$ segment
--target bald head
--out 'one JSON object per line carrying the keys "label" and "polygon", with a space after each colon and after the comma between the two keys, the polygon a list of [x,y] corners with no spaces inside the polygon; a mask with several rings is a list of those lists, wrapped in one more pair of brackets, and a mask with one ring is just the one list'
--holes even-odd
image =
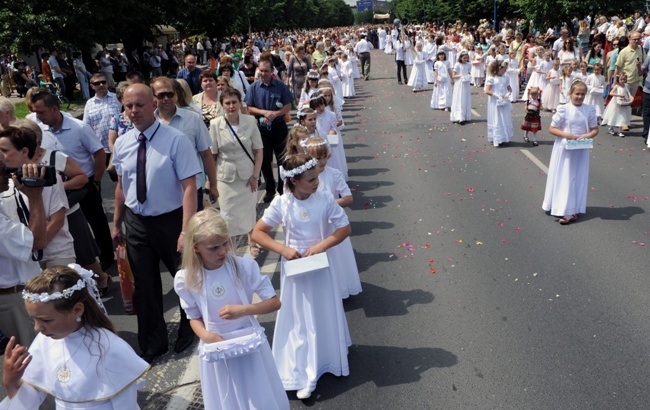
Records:
{"label": "bald head", "polygon": [[124,91],[123,102],[126,116],[133,122],[135,128],[140,132],[144,131],[152,125],[155,121],[155,117],[154,113],[156,106],[152,90],[147,86],[143,84],[133,84]]}

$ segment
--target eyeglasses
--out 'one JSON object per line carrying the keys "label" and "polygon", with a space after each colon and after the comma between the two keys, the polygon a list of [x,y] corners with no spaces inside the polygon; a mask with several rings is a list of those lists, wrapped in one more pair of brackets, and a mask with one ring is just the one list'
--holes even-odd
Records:
{"label": "eyeglasses", "polygon": [[96,86],[103,85],[107,84],[107,81],[105,80],[99,80],[101,81],[96,81],[91,83],[91,85]]}
{"label": "eyeglasses", "polygon": [[173,92],[161,92],[155,95],[157,99],[162,100],[165,98],[171,99],[172,98],[175,96],[175,92],[171,91]]}
{"label": "eyeglasses", "polygon": [[616,45],[617,47],[619,43],[614,43],[611,45],[615,47]]}

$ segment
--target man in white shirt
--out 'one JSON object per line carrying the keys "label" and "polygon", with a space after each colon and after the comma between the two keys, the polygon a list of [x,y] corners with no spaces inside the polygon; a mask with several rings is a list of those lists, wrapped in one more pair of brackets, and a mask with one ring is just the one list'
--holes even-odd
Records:
{"label": "man in white shirt", "polygon": [[52,49],[50,57],[48,59],[48,63],[52,72],[53,79],[57,84],[60,87],[62,95],[65,95],[66,91],[64,80],[65,75],[59,64],[57,60],[58,54],[57,49]]}
{"label": "man in white shirt", "polygon": [[371,63],[370,50],[373,50],[373,45],[366,41],[366,34],[360,34],[360,41],[355,45],[354,50],[360,60],[362,72],[362,76],[364,77],[365,81],[369,81],[369,75]]}
{"label": "man in white shirt", "polygon": [[567,29],[563,28],[560,33],[560,38],[557,39],[553,44],[552,50],[553,58],[557,58],[559,51],[563,48],[565,40],[569,37],[569,33]]}
{"label": "man in white shirt", "polygon": [[215,163],[211,152],[212,139],[201,117],[190,110],[181,109],[177,107],[178,98],[175,92],[172,80],[166,77],[160,77],[150,84],[157,102],[156,117],[161,123],[177,129],[187,136],[197,152],[197,156],[202,164],[205,175],[201,173],[196,175],[197,197],[197,211],[203,210],[203,190],[206,176],[209,183],[209,192],[210,200],[213,204],[218,199]]}

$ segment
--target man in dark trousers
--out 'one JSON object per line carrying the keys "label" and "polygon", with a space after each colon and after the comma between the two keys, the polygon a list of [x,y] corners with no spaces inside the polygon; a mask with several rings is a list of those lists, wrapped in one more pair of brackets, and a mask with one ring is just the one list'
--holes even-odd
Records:
{"label": "man in dark trousers", "polygon": [[[117,245],[125,241],[130,265],[134,273],[135,285],[134,302],[138,318],[138,342],[142,351],[140,356],[149,363],[168,350],[167,328],[164,317],[162,287],[159,265],[161,259],[172,276],[178,271],[187,222],[197,210],[196,176],[201,170],[194,147],[183,133],[158,121],[154,114],[156,106],[151,89],[144,84],[133,84],[124,91],[123,100],[126,115],[133,121],[134,128],[119,138],[115,144],[113,161],[118,177],[115,195],[114,226],[113,240]],[[178,353],[188,348],[194,340],[194,335],[185,312],[182,308],[178,336],[174,349]],[[127,230],[122,231],[122,222]]]}
{"label": "man in dark trousers", "polygon": [[283,194],[283,184],[281,179],[276,183],[273,174],[272,163],[274,153],[278,165],[280,165],[286,144],[288,129],[284,117],[290,111],[293,98],[289,89],[283,82],[272,77],[273,67],[270,62],[263,60],[259,65],[261,79],[253,83],[247,92],[244,100],[248,106],[249,112],[257,118],[263,144],[263,155],[262,172],[266,186],[266,194],[263,199],[265,203],[271,202],[275,195],[276,187],[279,194]]}

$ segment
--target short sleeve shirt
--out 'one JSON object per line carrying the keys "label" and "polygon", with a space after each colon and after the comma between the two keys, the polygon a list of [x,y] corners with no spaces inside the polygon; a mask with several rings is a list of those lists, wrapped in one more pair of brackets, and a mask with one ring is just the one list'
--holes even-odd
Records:
{"label": "short sleeve shirt", "polygon": [[116,169],[117,174],[122,177],[122,185],[125,198],[125,205],[135,213],[144,216],[158,216],[175,210],[181,207],[183,202],[183,190],[180,181],[196,176],[201,170],[195,151],[189,140],[184,134],[172,127],[164,125],[156,120],[153,125],[143,132],[147,140],[146,145],[146,174],[147,200],[142,204],[138,203],[137,196],[136,183],[137,155],[139,146],[138,137],[140,133],[135,127],[117,140],[114,149],[113,163]]}

